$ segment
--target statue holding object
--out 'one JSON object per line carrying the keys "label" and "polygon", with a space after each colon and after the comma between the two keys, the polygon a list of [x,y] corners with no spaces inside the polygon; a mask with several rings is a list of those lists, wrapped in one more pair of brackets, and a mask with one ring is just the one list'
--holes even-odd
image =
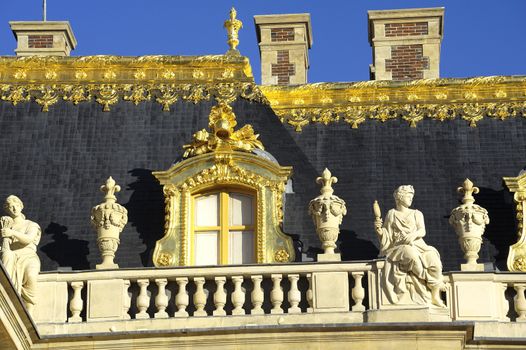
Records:
{"label": "statue holding object", "polygon": [[36,252],[41,236],[41,227],[36,223],[26,219],[22,211],[24,207],[22,202],[17,196],[11,195],[6,198],[4,205],[4,209],[8,216],[4,216],[0,218],[0,229],[2,240],[2,262],[7,272],[11,279],[16,290],[21,296],[28,311],[32,313],[36,304],[37,284],[37,280],[40,269],[40,261]]}
{"label": "statue holding object", "polygon": [[440,307],[445,307],[440,297],[440,291],[444,289],[442,270],[442,265],[438,251],[433,247],[426,244],[423,239],[426,233],[423,214],[418,210],[410,208],[414,195],[414,188],[410,185],[405,185],[397,188],[394,193],[396,207],[388,211],[385,221],[382,220],[380,208],[376,200],[373,206],[375,217],[375,229],[379,237],[381,248],[380,254],[386,257],[381,283],[383,291],[391,304],[430,304]]}

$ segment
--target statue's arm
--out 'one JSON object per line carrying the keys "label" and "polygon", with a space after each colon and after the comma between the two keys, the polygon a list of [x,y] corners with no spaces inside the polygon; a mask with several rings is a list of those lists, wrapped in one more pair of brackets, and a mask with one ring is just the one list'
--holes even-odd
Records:
{"label": "statue's arm", "polygon": [[415,239],[422,238],[426,235],[425,225],[424,222],[424,218],[423,213],[418,210],[414,210],[416,211],[415,215],[416,221],[416,227],[417,229],[415,233]]}
{"label": "statue's arm", "polygon": [[12,237],[16,238],[17,241],[25,245],[27,245],[34,242],[36,238],[37,238],[40,231],[40,227],[36,224],[34,223],[30,223],[27,228],[28,229],[24,232],[20,232],[16,230],[11,229],[11,233]]}

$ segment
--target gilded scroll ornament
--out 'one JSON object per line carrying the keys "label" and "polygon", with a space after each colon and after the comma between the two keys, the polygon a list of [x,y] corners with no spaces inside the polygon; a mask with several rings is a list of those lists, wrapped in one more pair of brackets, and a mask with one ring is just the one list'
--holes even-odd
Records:
{"label": "gilded scroll ornament", "polygon": [[504,177],[503,179],[510,191],[514,193],[514,199],[516,206],[517,229],[518,241],[510,247],[507,262],[508,270],[514,272],[526,272],[526,227],[525,223],[526,217],[525,213],[526,209],[526,171],[522,170],[517,177]]}
{"label": "gilded scroll ornament", "polygon": [[276,251],[274,255],[274,258],[276,262],[285,263],[283,262],[288,262],[290,258],[290,254],[285,250],[283,249],[279,249],[281,250]]}

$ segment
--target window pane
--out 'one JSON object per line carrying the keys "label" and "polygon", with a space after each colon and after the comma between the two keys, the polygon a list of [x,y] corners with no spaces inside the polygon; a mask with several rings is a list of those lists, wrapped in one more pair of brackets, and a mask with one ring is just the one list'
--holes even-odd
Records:
{"label": "window pane", "polygon": [[218,241],[218,231],[210,231],[208,232],[196,232],[194,245],[195,249],[195,265],[218,265],[218,255],[219,250]]}
{"label": "window pane", "polygon": [[254,252],[255,248],[254,241],[254,233],[251,231],[229,231],[229,264],[244,264],[255,263],[255,257]]}
{"label": "window pane", "polygon": [[219,206],[219,194],[214,194],[195,198],[195,226],[219,226],[219,212],[218,214]]}
{"label": "window pane", "polygon": [[229,225],[253,225],[253,214],[252,197],[250,196],[237,193],[230,193],[229,196],[230,196],[229,221]]}

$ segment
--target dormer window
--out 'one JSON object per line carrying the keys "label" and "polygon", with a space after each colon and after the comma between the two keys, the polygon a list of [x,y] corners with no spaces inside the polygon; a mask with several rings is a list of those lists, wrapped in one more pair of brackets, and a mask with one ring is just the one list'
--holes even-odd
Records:
{"label": "dormer window", "polygon": [[248,191],[226,188],[216,192],[207,192],[194,195],[192,199],[192,207],[193,225],[191,229],[191,239],[192,265],[241,264],[256,263],[255,231],[256,224],[255,215],[255,196]]}
{"label": "dormer window", "polygon": [[195,133],[193,143],[184,146],[186,159],[174,165],[170,169],[153,173],[163,186],[166,208],[164,237],[157,241],[153,257],[154,264],[159,267],[174,266],[267,263],[294,261],[294,251],[291,238],[281,231],[283,194],[292,169],[280,166],[274,159],[263,151],[258,154],[252,153],[255,148],[263,149],[263,146],[249,124],[235,131],[236,119],[231,106],[222,103],[212,108],[209,118],[209,131],[204,129]]}

